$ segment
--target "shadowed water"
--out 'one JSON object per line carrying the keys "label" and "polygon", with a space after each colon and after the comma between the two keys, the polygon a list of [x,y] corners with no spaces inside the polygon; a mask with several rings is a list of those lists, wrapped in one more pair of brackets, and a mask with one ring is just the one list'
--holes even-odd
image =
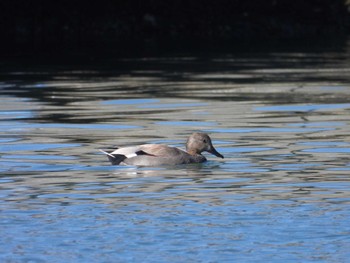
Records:
{"label": "shadowed water", "polygon": [[[347,262],[350,255],[350,160],[350,124],[349,52],[345,49],[291,52],[199,55],[116,59],[100,61],[98,65],[42,65],[2,67],[1,75],[0,134],[0,229],[1,233],[0,258],[3,262]],[[194,131],[209,132],[217,150],[224,155],[225,160],[208,155],[207,163],[169,167],[153,167],[110,166],[106,158],[98,149],[146,143],[165,143],[183,148],[186,138]]]}

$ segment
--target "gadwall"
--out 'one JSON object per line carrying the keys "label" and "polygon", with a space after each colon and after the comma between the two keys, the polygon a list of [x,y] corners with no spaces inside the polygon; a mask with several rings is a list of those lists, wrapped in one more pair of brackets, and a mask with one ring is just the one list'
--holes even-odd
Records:
{"label": "gadwall", "polygon": [[124,165],[147,166],[176,165],[180,164],[201,163],[206,161],[206,158],[200,154],[204,151],[208,152],[220,158],[224,158],[224,156],[217,152],[213,145],[209,136],[204,133],[193,133],[188,139],[186,143],[186,151],[173,147],[161,144],[145,144],[143,145],[119,148],[114,151],[109,153],[102,150],[99,150],[108,156],[108,158],[112,165]]}

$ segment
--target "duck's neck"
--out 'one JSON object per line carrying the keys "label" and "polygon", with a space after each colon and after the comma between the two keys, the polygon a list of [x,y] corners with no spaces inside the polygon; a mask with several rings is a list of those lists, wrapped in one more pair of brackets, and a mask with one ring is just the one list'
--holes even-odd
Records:
{"label": "duck's neck", "polygon": [[191,149],[187,149],[187,153],[193,156],[197,155],[201,155],[201,154],[196,152],[195,150]]}

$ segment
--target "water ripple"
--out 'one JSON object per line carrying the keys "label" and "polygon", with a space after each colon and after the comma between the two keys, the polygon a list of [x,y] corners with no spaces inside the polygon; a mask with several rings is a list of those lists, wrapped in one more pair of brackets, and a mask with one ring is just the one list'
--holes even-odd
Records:
{"label": "water ripple", "polygon": [[[212,262],[347,262],[349,257],[350,231],[349,125],[349,76],[348,55],[341,52],[277,52],[266,54],[225,54],[202,57],[196,55],[121,59],[113,62],[109,57],[110,65],[68,65],[60,67],[50,67],[2,69],[0,116],[0,211],[1,249],[0,262]],[[189,134],[195,131],[209,132],[215,146],[226,158],[220,159],[206,153],[207,163],[167,167],[155,167],[111,166],[106,157],[97,150],[147,143],[164,143],[183,147]]]}

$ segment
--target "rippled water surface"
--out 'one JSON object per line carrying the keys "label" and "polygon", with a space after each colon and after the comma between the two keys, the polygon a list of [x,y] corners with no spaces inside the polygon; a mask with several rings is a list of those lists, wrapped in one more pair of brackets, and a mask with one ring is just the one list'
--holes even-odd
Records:
{"label": "rippled water surface", "polygon": [[[0,262],[348,262],[350,255],[350,76],[349,54],[346,48],[314,51],[197,55],[185,55],[108,59],[86,64],[13,64],[9,68],[2,63],[0,89],[0,188]],[[225,160],[207,155],[209,161],[203,164],[153,168],[111,166],[99,149],[143,143],[164,143],[182,147],[186,139],[193,131],[203,131],[210,134],[218,151],[224,155]]]}

